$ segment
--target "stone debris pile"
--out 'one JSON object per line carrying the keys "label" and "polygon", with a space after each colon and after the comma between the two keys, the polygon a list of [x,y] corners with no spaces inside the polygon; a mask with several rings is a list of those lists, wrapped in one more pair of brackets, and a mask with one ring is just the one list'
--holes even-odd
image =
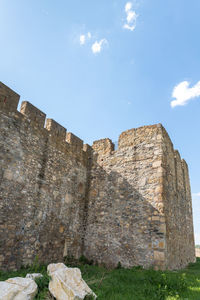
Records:
{"label": "stone debris pile", "polygon": [[[58,263],[56,264],[50,264],[47,268],[48,274],[51,278],[49,284],[49,290],[53,297],[57,300],[83,300],[87,296],[91,295],[95,300],[97,297],[82,278],[81,271],[77,268],[69,268],[62,263]],[[19,277],[11,278],[5,281],[0,282],[0,300],[33,300],[36,295],[37,295],[38,289],[37,285],[34,280],[43,276],[42,274],[38,273],[33,273],[31,274],[27,274],[25,278]]]}

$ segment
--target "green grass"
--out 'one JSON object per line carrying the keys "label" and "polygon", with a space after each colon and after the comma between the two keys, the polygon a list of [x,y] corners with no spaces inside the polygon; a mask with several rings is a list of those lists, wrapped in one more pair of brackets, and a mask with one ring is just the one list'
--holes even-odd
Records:
{"label": "green grass", "polygon": [[[65,265],[72,266],[76,266],[80,268],[84,279],[98,297],[98,299],[107,300],[169,300],[181,299],[186,300],[194,300],[192,299],[200,300],[200,260],[199,258],[195,264],[192,264],[186,269],[179,271],[171,272],[173,271],[164,271],[144,270],[141,268],[136,267],[131,269],[124,269],[119,267],[118,269],[111,270],[101,267],[90,265],[90,262],[82,258],[79,262],[68,258]],[[37,282],[39,290],[38,294],[35,299],[40,300],[53,299],[48,292],[48,286],[49,278],[46,272],[46,267],[35,263],[32,267],[24,268],[15,272],[6,272],[0,271],[0,280],[6,280],[7,278],[19,276],[25,277],[27,273],[33,273],[38,272],[42,273],[45,277],[37,279]],[[88,300],[93,298],[87,297]]]}

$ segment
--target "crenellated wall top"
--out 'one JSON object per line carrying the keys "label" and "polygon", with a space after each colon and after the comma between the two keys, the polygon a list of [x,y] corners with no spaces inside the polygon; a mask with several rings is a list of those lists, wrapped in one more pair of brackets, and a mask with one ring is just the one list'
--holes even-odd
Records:
{"label": "crenellated wall top", "polygon": [[18,112],[18,106],[20,98],[18,94],[1,82],[0,83],[0,110],[6,113],[11,113],[14,117],[15,113],[19,120],[20,116],[22,120],[26,120],[30,122],[30,125],[34,126],[37,130],[41,130],[46,132],[48,134],[52,141],[54,141],[58,144],[59,142],[64,144],[69,145],[74,153],[85,153],[92,150],[89,145],[84,145],[83,141],[71,132],[67,132],[66,128],[65,128],[54,120],[49,118],[46,119],[46,114],[29,102],[24,100],[21,104],[20,110]]}

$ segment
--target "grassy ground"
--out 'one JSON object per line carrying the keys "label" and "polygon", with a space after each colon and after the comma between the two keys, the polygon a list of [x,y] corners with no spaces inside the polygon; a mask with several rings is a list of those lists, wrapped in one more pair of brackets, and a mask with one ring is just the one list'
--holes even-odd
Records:
{"label": "grassy ground", "polygon": [[[76,266],[80,268],[84,279],[96,294],[99,300],[148,300],[171,300],[175,299],[192,300],[200,300],[200,257],[195,264],[191,264],[188,268],[178,272],[146,270],[140,268],[124,269],[120,268],[112,270],[109,270],[102,267],[94,266],[87,264],[87,261],[75,262],[68,259],[65,265],[72,266]],[[47,275],[45,266],[41,266],[35,264],[31,267],[22,269],[16,272],[0,272],[0,280],[6,280],[7,278],[19,276],[25,277],[26,273],[41,272],[45,277],[36,280],[39,288],[39,292],[35,299],[42,300],[53,299],[48,292],[48,286],[49,278]]]}

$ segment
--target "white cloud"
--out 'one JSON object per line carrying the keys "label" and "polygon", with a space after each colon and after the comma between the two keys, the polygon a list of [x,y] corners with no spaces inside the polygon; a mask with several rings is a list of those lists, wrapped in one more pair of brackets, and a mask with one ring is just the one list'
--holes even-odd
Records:
{"label": "white cloud", "polygon": [[90,32],[86,33],[88,34],[84,34],[80,35],[80,45],[84,45],[87,41],[88,40],[92,38],[92,36]]}
{"label": "white cloud", "polygon": [[130,11],[132,7],[132,3],[131,2],[127,2],[125,6],[125,12],[126,12]]}
{"label": "white cloud", "polygon": [[84,45],[86,41],[86,39],[85,35],[80,35],[80,45]]}
{"label": "white cloud", "polygon": [[102,50],[104,45],[109,43],[107,42],[108,41],[104,38],[98,41],[99,40],[94,41],[94,37],[92,36],[91,32],[86,32],[88,33],[82,34],[80,35],[79,40],[81,46],[87,44],[88,42],[91,46],[91,49],[94,54],[100,53]]}
{"label": "white cloud", "polygon": [[128,11],[127,16],[127,23],[132,23],[135,19],[136,21],[137,16],[135,11]]}
{"label": "white cloud", "polygon": [[98,42],[97,40],[95,43],[94,42],[91,48],[93,53],[96,54],[96,53],[100,53],[102,49],[103,45],[108,43],[106,39],[104,39],[106,38],[102,39]]}
{"label": "white cloud", "polygon": [[192,99],[200,96],[200,81],[198,82],[197,83],[197,84],[190,88],[189,85],[191,84],[187,81],[184,81],[180,83],[173,89],[172,96],[176,100],[171,101],[171,106],[172,108],[176,106],[183,106],[185,105]]}
{"label": "white cloud", "polygon": [[193,193],[192,195],[195,197],[200,197],[200,192],[198,193]]}
{"label": "white cloud", "polygon": [[125,6],[125,11],[127,16],[126,17],[126,21],[127,21],[123,26],[123,28],[127,29],[131,31],[132,31],[136,28],[136,24],[137,18],[138,16],[134,10],[132,10],[132,4],[131,2],[127,2]]}
{"label": "white cloud", "polygon": [[123,28],[133,31],[134,31],[134,30],[136,26],[137,25],[133,25],[131,26],[127,24],[124,24]]}

